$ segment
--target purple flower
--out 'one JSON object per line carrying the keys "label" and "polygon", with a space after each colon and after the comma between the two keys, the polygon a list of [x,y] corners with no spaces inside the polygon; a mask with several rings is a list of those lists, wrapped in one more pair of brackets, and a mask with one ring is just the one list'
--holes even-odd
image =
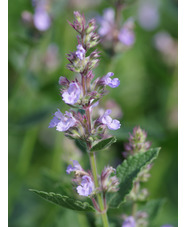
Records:
{"label": "purple flower", "polygon": [[107,85],[112,88],[118,87],[120,84],[120,82],[118,78],[111,79],[110,77],[111,77],[115,74],[111,72],[109,72],[109,74],[108,72],[106,76],[105,74],[105,76],[101,78],[100,83],[101,81],[101,84]]}
{"label": "purple flower", "polygon": [[149,2],[144,2],[140,7],[138,13],[138,18],[139,24],[140,24],[142,28],[149,31],[155,29],[158,25],[160,20],[159,15],[158,9],[158,5],[156,1],[153,1]]}
{"label": "purple flower", "polygon": [[70,83],[68,79],[66,77],[60,76],[59,81],[59,85],[66,86],[68,86]]}
{"label": "purple flower", "polygon": [[94,189],[94,184],[90,176],[84,175],[82,178],[81,185],[76,188],[79,195],[84,196],[89,196],[92,192]]}
{"label": "purple flower", "polygon": [[51,121],[49,125],[49,129],[50,128],[56,127],[56,130],[59,131],[67,131],[69,128],[74,126],[76,122],[75,118],[73,117],[72,113],[66,111],[64,115],[63,115],[59,109],[57,110],[59,111],[55,112],[54,117]]}
{"label": "purple flower", "polygon": [[114,167],[108,166],[106,167],[105,167],[101,174],[101,180],[102,190],[106,192],[106,191],[111,192],[115,192],[119,190],[118,184],[119,186],[119,181],[116,176],[111,176],[111,174],[116,173],[116,169],[112,168]]}
{"label": "purple flower", "polygon": [[73,161],[73,166],[71,165],[68,166],[66,170],[67,174],[70,174],[72,172],[77,171],[80,170],[78,171],[83,171],[83,169],[79,163],[78,161],[74,160]]}
{"label": "purple flower", "polygon": [[126,218],[122,225],[122,227],[136,227],[136,223],[134,217],[132,216],[130,216]]}
{"label": "purple flower", "polygon": [[82,45],[80,43],[77,47],[77,51],[75,52],[77,57],[81,60],[83,60],[85,56],[85,52],[86,52]]}
{"label": "purple flower", "polygon": [[124,45],[129,46],[133,45],[134,41],[135,41],[135,37],[134,32],[130,29],[129,29],[124,26],[120,31],[119,36],[118,34],[118,38]]}
{"label": "purple flower", "polygon": [[100,35],[101,36],[106,36],[106,35],[111,37],[112,35],[112,33],[111,32],[114,26],[114,21],[115,13],[113,9],[111,8],[107,8],[109,9],[105,9],[102,17],[98,18],[98,22],[100,23],[100,27],[98,31],[98,32]]}
{"label": "purple flower", "polygon": [[79,86],[76,82],[72,82],[72,84],[71,82],[67,90],[63,92],[62,96],[63,100],[66,104],[70,104],[72,105],[76,103],[79,99],[81,92],[81,90]]}
{"label": "purple flower", "polygon": [[109,108],[108,111],[107,109],[101,118],[100,117],[100,122],[105,125],[111,130],[115,130],[119,129],[121,125],[119,121],[115,119],[113,120],[109,115],[111,114],[111,110]]}
{"label": "purple flower", "polygon": [[37,9],[34,14],[33,18],[34,24],[37,29],[41,31],[45,31],[49,28],[51,24],[51,20],[48,14],[45,10],[41,9]]}

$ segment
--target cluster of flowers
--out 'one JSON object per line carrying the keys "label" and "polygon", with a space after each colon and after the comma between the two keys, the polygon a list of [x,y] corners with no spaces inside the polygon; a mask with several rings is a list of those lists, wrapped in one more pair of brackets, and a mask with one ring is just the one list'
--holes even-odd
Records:
{"label": "cluster of flowers", "polygon": [[[77,37],[78,41],[77,50],[67,55],[67,59],[71,62],[67,66],[68,69],[81,75],[81,80],[76,79],[70,82],[66,77],[61,76],[59,79],[59,84],[61,87],[61,97],[64,102],[72,108],[64,114],[58,109],[54,114],[54,116],[49,125],[49,129],[55,127],[57,131],[65,132],[66,136],[72,139],[78,139],[84,141],[90,151],[91,146],[105,137],[104,133],[106,129],[115,130],[119,129],[121,124],[118,120],[110,118],[111,111],[110,109],[106,110],[103,114],[93,121],[91,116],[94,106],[98,104],[99,101],[106,92],[106,86],[113,88],[119,87],[120,82],[118,78],[111,78],[115,73],[110,72],[103,76],[94,80],[93,81],[94,76],[92,69],[98,64],[99,60],[98,61],[99,54],[97,50],[91,52],[89,56],[87,56],[87,51],[98,44],[99,40],[99,36],[95,32],[96,27],[94,19],[90,20],[87,25],[84,16],[78,12],[74,12],[75,20],[73,23],[68,22],[79,34]],[[75,172],[73,182],[75,181],[77,193],[82,196],[92,196],[99,192],[105,193],[117,191],[119,182],[115,175],[115,169],[109,166],[104,168],[100,176],[98,176],[99,185],[95,184],[93,175],[91,171],[85,171],[75,159],[73,165],[69,165],[66,170],[67,174]]]}
{"label": "cluster of flowers", "polygon": [[119,183],[118,180],[114,174],[112,177],[112,173],[115,173],[116,170],[112,167],[109,166],[104,168],[99,179],[99,188],[96,188],[93,177],[91,171],[85,171],[78,162],[79,161],[73,160],[73,166],[71,165],[68,166],[66,170],[66,173],[69,174],[72,172],[76,173],[74,174],[75,178],[73,180],[77,186],[76,189],[78,194],[82,196],[86,196],[93,195],[99,192],[114,192],[118,190],[119,188],[117,187]]}
{"label": "cluster of flowers", "polygon": [[23,22],[24,22],[30,26],[33,26],[38,30],[42,32],[47,30],[50,28],[52,21],[50,13],[50,7],[51,9],[50,3],[51,5],[50,0],[32,0],[32,3],[34,8],[34,12],[33,14],[28,11],[23,11],[22,16],[22,18]]}
{"label": "cluster of flowers", "polygon": [[[152,142],[146,141],[147,135],[147,133],[138,126],[133,129],[133,134],[130,134],[129,138],[129,142],[124,145],[125,149],[125,152],[123,152],[123,157],[127,158],[132,155],[134,155],[138,153],[146,152],[150,147]],[[149,172],[153,164],[149,164],[144,168],[142,170],[135,181],[134,182],[133,188],[129,194],[127,198],[129,200],[133,202],[134,206],[138,202],[142,202],[146,201],[149,194],[147,189],[145,188],[141,189],[141,183],[144,182],[148,181],[150,174]],[[125,215],[123,216],[124,220],[122,227],[145,227],[149,226],[148,219],[148,214],[145,212],[141,211],[137,211],[132,213],[134,214],[130,216]],[[174,226],[168,225],[164,225],[160,227],[172,227]]]}
{"label": "cluster of flowers", "polygon": [[[138,153],[142,153],[147,151],[150,147],[151,146],[151,142],[150,141],[146,141],[147,135],[147,133],[138,126],[133,129],[133,134],[130,134],[129,139],[129,143],[124,144],[125,150],[126,151],[122,153],[125,158],[129,156],[134,155]],[[133,189],[132,190],[129,195],[129,199],[136,202],[139,201],[145,201],[147,198],[149,194],[147,189],[145,188],[141,189],[141,187],[140,187],[142,182],[147,182],[150,176],[149,170],[150,171],[152,167],[152,164],[150,164],[143,168],[134,183]]]}
{"label": "cluster of flowers", "polygon": [[133,45],[135,41],[135,37],[133,29],[134,29],[134,23],[132,18],[130,18],[127,20],[126,21],[121,28],[118,28],[118,26],[116,23],[115,13],[114,9],[110,8],[108,8],[104,10],[103,15],[102,17],[98,17],[98,22],[100,25],[100,27],[98,31],[99,34],[102,38],[104,46],[105,45],[109,46],[109,44],[120,42],[122,44],[127,47],[129,47]]}
{"label": "cluster of flowers", "polygon": [[133,155],[137,153],[145,152],[146,151],[150,148],[152,142],[146,141],[147,135],[147,133],[138,126],[133,129],[133,134],[130,134],[129,139],[129,143],[125,143],[124,148],[125,146],[125,152],[123,152],[123,156],[126,157],[129,155]]}
{"label": "cluster of flowers", "polygon": [[[134,155],[138,153],[146,152],[150,147],[152,142],[146,141],[147,135],[147,133],[138,126],[133,129],[133,134],[130,134],[129,139],[129,143],[125,143],[125,152],[123,152],[123,157],[127,158],[132,155]],[[146,182],[149,178],[150,177],[150,173],[149,172],[152,166],[151,163],[144,168],[142,170],[139,174],[137,178],[134,182],[133,188],[129,194],[127,198],[127,199],[131,201],[132,200],[134,204],[138,202],[145,201],[146,201],[147,198],[149,194],[147,189],[145,188],[141,189],[141,184],[142,182]],[[137,211],[137,212],[132,215],[134,216],[125,216],[124,221],[122,227],[144,227],[148,226],[148,222],[147,220],[148,216],[147,213],[141,211]]]}
{"label": "cluster of flowers", "polygon": [[[124,144],[125,150],[125,152],[123,152],[123,157],[127,158],[132,155],[145,152],[149,149],[151,145],[151,141],[146,141],[147,135],[147,133],[138,126],[133,129],[133,134],[130,134],[128,143]],[[150,171],[152,167],[152,164],[148,164],[145,168],[142,169],[137,178],[134,182],[133,188],[129,194],[127,198],[129,200],[133,202],[133,204],[137,203],[138,202],[142,202],[146,201],[149,194],[148,190],[145,188],[141,189],[141,183],[146,182],[147,182],[150,176],[149,170]],[[146,212],[139,211],[135,212],[134,212],[133,216],[128,216],[124,215],[124,221],[122,225],[122,227],[145,227],[149,226],[148,219],[148,215]],[[174,227],[168,224],[160,227]]]}

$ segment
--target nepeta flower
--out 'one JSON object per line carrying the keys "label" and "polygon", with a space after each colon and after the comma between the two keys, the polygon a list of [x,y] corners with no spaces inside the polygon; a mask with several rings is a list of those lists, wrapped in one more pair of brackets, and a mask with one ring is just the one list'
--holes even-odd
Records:
{"label": "nepeta flower", "polygon": [[135,40],[135,36],[133,30],[130,29],[125,26],[120,30],[118,37],[118,38],[124,45],[129,46],[133,45]]}
{"label": "nepeta flower", "polygon": [[84,196],[89,196],[92,192],[94,189],[94,184],[90,176],[84,175],[82,178],[81,185],[76,188],[79,195]]}
{"label": "nepeta flower", "polygon": [[73,161],[73,166],[71,165],[68,166],[66,170],[67,174],[70,174],[71,172],[78,171],[83,171],[83,169],[79,163],[78,161],[74,160]]}
{"label": "nepeta flower", "polygon": [[151,142],[150,141],[146,141],[147,135],[147,133],[138,126],[133,129],[133,134],[130,134],[129,141],[130,142],[125,144],[125,148],[126,152],[124,152],[124,156],[127,156],[128,154],[133,155],[138,152],[143,152],[147,151],[150,147],[151,146]]}
{"label": "nepeta flower", "polygon": [[59,85],[64,86],[68,86],[70,83],[68,79],[66,77],[60,76],[59,81]]}
{"label": "nepeta flower", "polygon": [[41,9],[38,10],[37,9],[33,17],[34,24],[37,29],[41,31],[45,31],[49,28],[51,24],[51,20],[47,12]]}
{"label": "nepeta flower", "polygon": [[71,127],[73,127],[76,123],[76,121],[72,114],[72,113],[66,111],[64,115],[63,115],[59,109],[57,110],[59,111],[55,112],[54,117],[51,121],[49,125],[49,129],[50,128],[56,127],[56,130],[59,131],[66,131]]}
{"label": "nepeta flower", "polygon": [[[112,44],[114,43],[115,45],[113,46],[117,46],[118,43],[123,44],[123,46],[132,46],[135,40],[135,36],[133,31],[134,25],[133,19],[131,18],[127,19],[127,20],[123,25],[121,28],[116,26],[116,22],[115,13],[114,9],[110,8],[109,8],[105,10],[104,11],[103,16],[98,18],[98,22],[100,23],[100,27],[98,31],[98,32],[102,38],[102,44],[107,48],[112,48]],[[118,45],[118,47],[121,47],[121,45]],[[118,49],[117,47],[116,50]]]}
{"label": "nepeta flower", "polygon": [[47,9],[47,3],[48,5],[47,1],[43,0],[44,1],[35,1],[33,2],[35,7],[35,12],[33,16],[33,21],[36,28],[41,31],[46,31],[51,25],[51,19],[48,12],[47,13],[46,7]]}
{"label": "nepeta flower", "polygon": [[100,85],[107,85],[112,88],[115,88],[119,86],[120,84],[120,82],[118,78],[112,78],[114,79],[109,78],[111,77],[115,74],[111,72],[110,72],[108,73],[106,74],[108,75],[103,76],[98,82],[97,84]]}
{"label": "nepeta flower", "polygon": [[155,29],[159,24],[160,20],[160,16],[158,10],[159,10],[158,1],[145,1],[142,5],[141,3],[138,13],[138,21],[142,28],[143,28],[148,31]]}
{"label": "nepeta flower", "polygon": [[126,218],[122,225],[122,227],[136,227],[136,223],[134,217],[132,216],[130,216]]}
{"label": "nepeta flower", "polygon": [[66,104],[70,104],[72,105],[76,103],[77,103],[77,102],[79,99],[81,92],[81,90],[79,86],[76,82],[72,82],[72,84],[71,82],[67,90],[63,92],[62,96],[63,100]]}
{"label": "nepeta flower", "polygon": [[100,117],[100,122],[108,127],[108,129],[112,130],[116,130],[120,128],[121,125],[119,121],[115,119],[114,120],[108,115],[110,115],[112,111],[109,109],[108,110],[107,109],[101,118]]}
{"label": "nepeta flower", "polygon": [[116,173],[116,169],[112,168],[114,167],[108,166],[104,168],[101,174],[101,180],[102,190],[106,192],[115,192],[119,190],[118,184],[119,186],[119,181],[115,175],[111,175]]}
{"label": "nepeta flower", "polygon": [[106,36],[106,35],[111,37],[112,35],[112,33],[111,32],[114,26],[114,21],[115,13],[113,9],[112,8],[109,8],[105,9],[102,17],[98,18],[98,22],[100,23],[100,27],[98,31],[98,32],[100,35],[101,36]]}
{"label": "nepeta flower", "polygon": [[105,84],[111,87],[112,88],[118,87],[120,84],[120,82],[118,78],[111,79],[110,77],[111,77],[115,74],[111,72],[107,73],[107,74],[104,79],[105,79]]}
{"label": "nepeta flower", "polygon": [[85,50],[81,44],[80,43],[77,47],[77,51],[75,52],[77,57],[81,60],[83,60],[85,56],[86,51]]}

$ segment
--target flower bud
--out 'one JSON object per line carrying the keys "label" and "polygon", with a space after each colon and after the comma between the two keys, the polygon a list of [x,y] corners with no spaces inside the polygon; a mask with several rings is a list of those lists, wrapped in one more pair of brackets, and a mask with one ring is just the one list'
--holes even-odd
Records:
{"label": "flower bud", "polygon": [[96,23],[95,19],[91,19],[86,27],[86,34],[88,34],[92,32],[96,29]]}
{"label": "flower bud", "polygon": [[84,16],[79,13],[80,12],[75,11],[74,14],[74,15],[76,19],[74,20],[73,24],[69,22],[69,23],[76,31],[80,33],[84,31],[85,24],[85,20]]}
{"label": "flower bud", "polygon": [[102,190],[105,192],[115,192],[119,190],[119,186],[118,188],[119,182],[116,176],[111,176],[111,174],[116,172],[116,171],[113,167],[109,166],[107,168],[106,166],[102,172],[101,176],[101,180]]}
{"label": "flower bud", "polygon": [[139,153],[147,151],[150,147],[152,142],[146,141],[147,133],[138,126],[133,129],[133,134],[130,134],[129,141],[129,143],[127,143],[124,145],[126,153],[125,151],[124,155],[126,156],[130,155],[134,155],[135,153]]}
{"label": "flower bud", "polygon": [[69,86],[70,82],[69,81],[66,77],[60,76],[59,81],[59,85],[66,87]]}

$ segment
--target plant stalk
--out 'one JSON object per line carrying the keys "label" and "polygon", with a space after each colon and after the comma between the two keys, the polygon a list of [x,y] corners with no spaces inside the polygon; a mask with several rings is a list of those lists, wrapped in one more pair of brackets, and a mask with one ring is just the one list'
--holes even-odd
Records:
{"label": "plant stalk", "polygon": [[[97,197],[97,199],[100,211],[101,217],[102,217],[103,227],[109,227],[109,225],[108,220],[106,206],[105,208],[103,198],[100,192],[96,195]],[[96,159],[95,152],[91,152],[89,151],[88,153],[89,155],[91,167],[92,172],[94,180],[95,186],[97,188],[99,188],[99,183],[97,173]],[[87,120],[88,132],[90,135],[91,131],[91,122],[90,109],[88,108],[86,108],[86,114]],[[86,95],[87,91],[86,77],[82,74],[81,75],[83,91],[83,95]],[[88,142],[87,144],[90,150],[91,146]]]}
{"label": "plant stalk", "polygon": [[[106,207],[105,209],[104,204],[102,196],[99,192],[97,195],[97,197],[98,203],[101,211],[101,215],[103,223],[103,226],[105,227],[109,227],[108,219],[107,214]],[[94,181],[96,188],[99,187],[99,183],[98,179],[97,174],[96,159],[95,154],[94,152],[89,152],[90,161],[91,165],[92,173],[93,173]]]}

